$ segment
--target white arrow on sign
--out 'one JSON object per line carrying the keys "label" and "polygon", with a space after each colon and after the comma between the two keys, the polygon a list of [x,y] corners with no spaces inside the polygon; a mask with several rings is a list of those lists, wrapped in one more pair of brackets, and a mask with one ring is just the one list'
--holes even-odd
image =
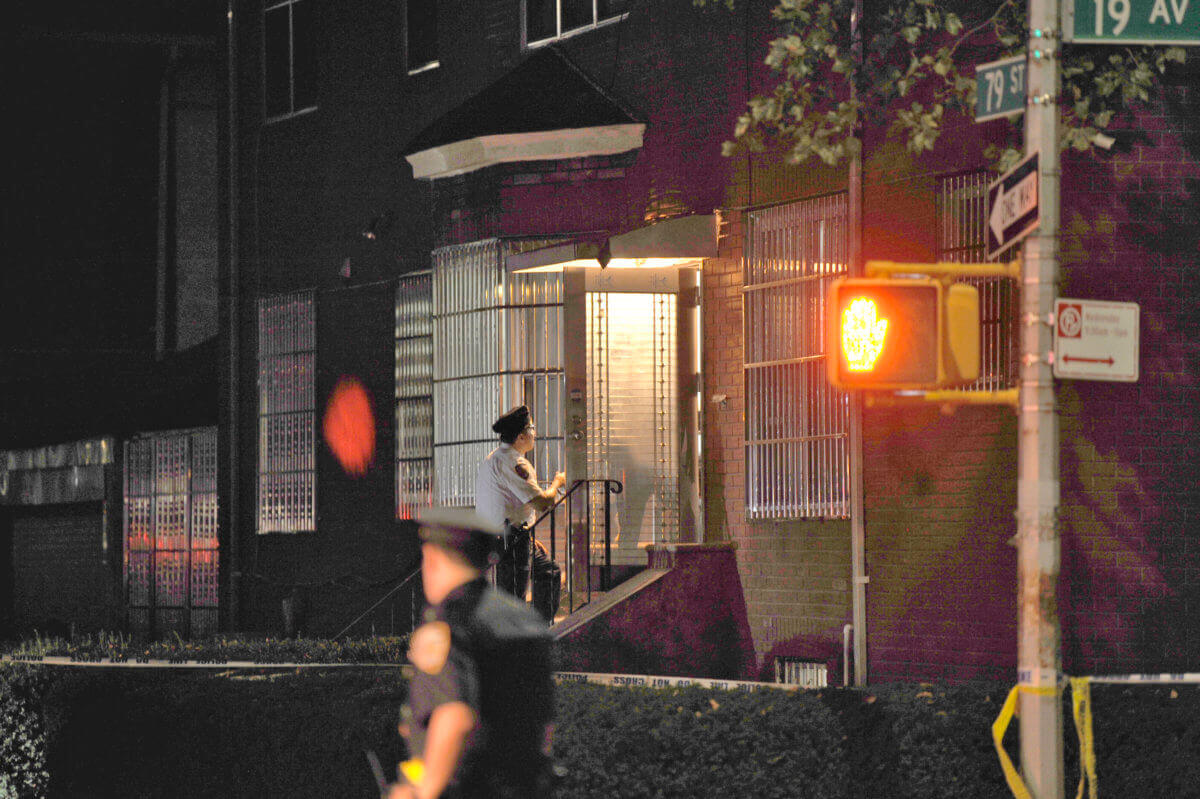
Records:
{"label": "white arrow on sign", "polygon": [[1007,193],[1001,185],[992,207],[989,222],[991,230],[998,241],[1004,241],[1004,230],[1024,215],[1037,207],[1038,199],[1037,171],[1032,171],[1021,179]]}

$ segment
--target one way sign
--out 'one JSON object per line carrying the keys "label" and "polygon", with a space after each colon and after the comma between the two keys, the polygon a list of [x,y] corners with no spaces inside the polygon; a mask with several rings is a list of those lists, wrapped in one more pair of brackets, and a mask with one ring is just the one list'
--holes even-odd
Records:
{"label": "one way sign", "polygon": [[1038,186],[1038,153],[1035,152],[988,187],[988,214],[986,254],[990,260],[1037,228],[1039,223]]}

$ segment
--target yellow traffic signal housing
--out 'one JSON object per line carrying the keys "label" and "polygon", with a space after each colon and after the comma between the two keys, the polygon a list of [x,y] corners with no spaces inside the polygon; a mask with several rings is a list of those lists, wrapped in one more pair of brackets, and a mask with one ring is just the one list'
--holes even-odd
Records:
{"label": "yellow traffic signal housing", "polygon": [[832,283],[826,308],[826,349],[829,380],[841,388],[880,389],[934,389],[970,383],[979,377],[979,293],[973,286],[927,278],[843,278]]}

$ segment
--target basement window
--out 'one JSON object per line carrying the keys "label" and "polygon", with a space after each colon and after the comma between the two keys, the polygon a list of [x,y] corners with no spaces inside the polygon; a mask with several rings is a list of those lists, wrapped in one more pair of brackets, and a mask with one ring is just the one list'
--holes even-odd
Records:
{"label": "basement window", "polygon": [[776,656],[775,661],[775,682],[780,684],[797,685],[804,688],[823,688],[828,686],[827,663],[793,657]]}

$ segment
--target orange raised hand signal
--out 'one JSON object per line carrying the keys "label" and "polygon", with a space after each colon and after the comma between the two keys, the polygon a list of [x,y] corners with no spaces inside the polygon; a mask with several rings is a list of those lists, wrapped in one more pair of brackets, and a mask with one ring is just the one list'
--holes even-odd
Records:
{"label": "orange raised hand signal", "polygon": [[888,325],[888,319],[878,317],[878,309],[875,301],[867,297],[857,297],[843,310],[841,320],[841,334],[842,348],[846,358],[847,368],[852,371],[868,371],[873,368],[883,349]]}

